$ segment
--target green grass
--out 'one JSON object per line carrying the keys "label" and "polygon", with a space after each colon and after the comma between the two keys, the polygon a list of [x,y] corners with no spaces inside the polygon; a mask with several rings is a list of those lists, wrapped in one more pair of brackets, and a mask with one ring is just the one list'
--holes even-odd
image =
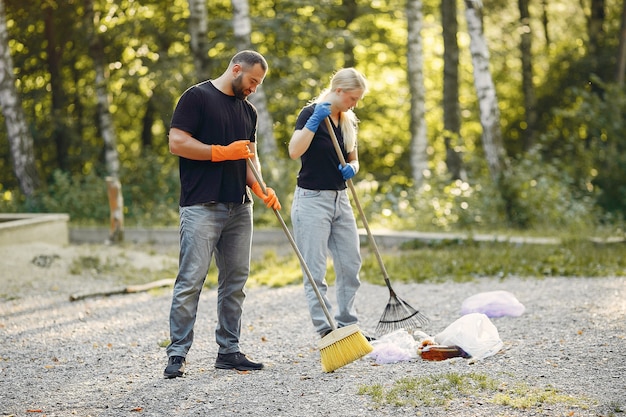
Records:
{"label": "green grass", "polygon": [[408,378],[401,378],[385,386],[379,384],[359,386],[358,394],[370,396],[372,401],[376,407],[390,406],[397,407],[448,407],[453,401],[462,402],[472,401],[478,403],[487,402],[512,408],[525,410],[538,409],[547,404],[558,404],[573,408],[588,409],[590,403],[589,399],[570,396],[562,393],[552,387],[537,387],[522,383],[510,388],[505,383],[480,373],[463,373],[447,373]]}
{"label": "green grass", "polygon": [[[626,276],[626,243],[599,244],[586,240],[568,240],[559,245],[543,244],[518,244],[502,242],[482,242],[471,240],[412,241],[395,249],[383,249],[383,263],[392,281],[408,283],[437,282],[465,282],[484,277],[493,277],[503,279],[513,276],[540,278],[553,276],[582,277]],[[103,260],[96,256],[84,256],[75,260],[70,269],[75,275],[85,271],[93,271],[94,275],[103,274],[117,276],[122,283],[143,283],[164,278],[174,278],[177,273],[176,265],[163,269],[148,270],[135,268],[125,257]],[[279,287],[301,283],[303,278],[299,261],[295,254],[280,256],[272,250],[268,250],[263,257],[252,262],[249,286]],[[383,278],[378,261],[366,244],[362,246],[363,260],[361,279],[366,282],[383,285]],[[213,261],[204,286],[214,288],[217,283],[217,270]],[[327,267],[327,282],[334,283],[333,262],[329,259]]]}
{"label": "green grass", "polygon": [[[387,253],[383,255],[383,261],[390,276],[395,280],[403,282],[442,282],[449,281],[462,282],[485,276],[503,278],[511,276],[536,277],[558,276],[575,277],[626,276],[626,243],[599,244],[586,240],[569,240],[557,245],[545,244],[519,244],[502,242],[455,241],[423,242],[416,241],[405,245],[393,254]],[[379,266],[374,256],[365,256],[361,276],[363,280],[380,283],[382,278]]]}
{"label": "green grass", "polygon": [[[536,278],[555,276],[572,277],[626,276],[626,243],[599,244],[584,240],[569,240],[559,245],[543,244],[518,244],[502,242],[480,242],[472,240],[449,240],[428,242],[414,241],[392,250],[384,249],[382,257],[385,268],[393,281],[408,283],[433,282],[466,282],[482,277],[494,277],[503,279],[513,276]],[[300,283],[303,277],[296,254],[279,257],[270,250],[263,259],[252,262],[251,285],[266,285],[274,287]],[[364,244],[361,277],[363,281],[382,285],[384,281],[379,264],[369,248]],[[333,263],[329,261],[327,279],[331,284],[334,280]],[[209,283],[216,281],[216,277],[210,273]],[[211,273],[215,274],[214,266]]]}

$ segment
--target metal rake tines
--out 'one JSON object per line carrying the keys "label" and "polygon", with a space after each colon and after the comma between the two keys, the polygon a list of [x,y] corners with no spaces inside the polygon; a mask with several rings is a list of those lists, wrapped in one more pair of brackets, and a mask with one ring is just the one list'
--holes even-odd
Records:
{"label": "metal rake tines", "polygon": [[401,329],[410,330],[420,328],[429,322],[428,318],[399,298],[395,296],[392,296],[383,313],[376,329],[376,333],[379,335],[383,335]]}

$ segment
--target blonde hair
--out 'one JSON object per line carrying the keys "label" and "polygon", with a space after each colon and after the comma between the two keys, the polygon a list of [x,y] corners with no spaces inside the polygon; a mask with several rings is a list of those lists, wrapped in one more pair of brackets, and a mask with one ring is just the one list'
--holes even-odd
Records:
{"label": "blonde hair", "polygon": [[[318,103],[322,102],[327,94],[339,88],[346,91],[362,90],[363,96],[368,91],[367,80],[360,72],[353,68],[344,68],[339,70],[332,76],[329,87],[322,91],[318,97],[312,101]],[[355,113],[350,108],[347,112],[342,112],[340,119],[340,126],[344,140],[344,145],[346,152],[350,153],[356,148],[358,125],[359,121]]]}

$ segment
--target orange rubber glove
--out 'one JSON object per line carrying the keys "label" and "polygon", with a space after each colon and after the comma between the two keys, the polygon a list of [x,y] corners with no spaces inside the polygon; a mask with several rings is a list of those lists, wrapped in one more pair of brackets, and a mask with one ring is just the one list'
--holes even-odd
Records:
{"label": "orange rubber glove", "polygon": [[275,192],[271,187],[265,187],[265,194],[263,191],[263,187],[258,183],[260,182],[256,182],[251,186],[251,190],[261,199],[262,199],[266,206],[275,210],[280,210],[282,206],[281,205]]}
{"label": "orange rubber glove", "polygon": [[218,145],[212,145],[211,149],[213,162],[219,162],[229,160],[237,160],[250,158],[255,155],[248,149],[249,140],[238,140],[226,146]]}

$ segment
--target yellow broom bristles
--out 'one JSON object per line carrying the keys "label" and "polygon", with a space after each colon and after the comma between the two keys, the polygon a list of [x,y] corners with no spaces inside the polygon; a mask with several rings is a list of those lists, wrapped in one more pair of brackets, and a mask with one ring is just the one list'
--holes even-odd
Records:
{"label": "yellow broom bristles", "polygon": [[318,344],[318,348],[320,352],[322,368],[324,372],[331,372],[356,360],[372,352],[373,348],[359,329],[357,325],[350,325],[333,331],[324,337]]}

